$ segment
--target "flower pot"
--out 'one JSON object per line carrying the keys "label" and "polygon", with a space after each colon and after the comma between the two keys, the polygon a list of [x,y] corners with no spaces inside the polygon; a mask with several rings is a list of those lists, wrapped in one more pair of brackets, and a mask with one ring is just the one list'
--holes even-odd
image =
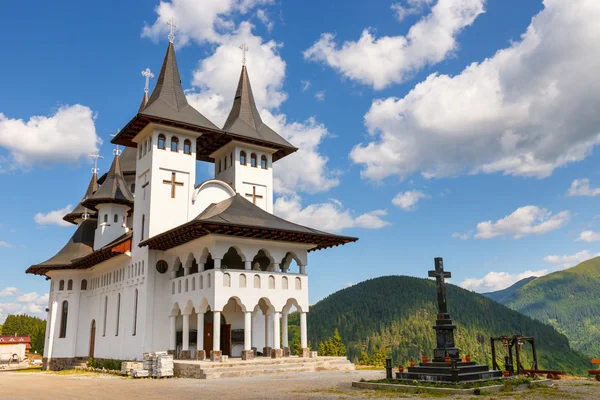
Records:
{"label": "flower pot", "polygon": [[510,376],[510,372],[508,371],[503,371],[503,375],[504,377],[508,377]]}
{"label": "flower pot", "polygon": [[399,373],[403,373],[404,372],[404,368],[401,364],[398,368]]}
{"label": "flower pot", "polygon": [[427,356],[423,356],[422,359],[422,363],[426,363],[428,362],[428,358]]}
{"label": "flower pot", "polygon": [[411,359],[409,363],[410,367],[414,367],[415,365],[414,361],[412,360]]}
{"label": "flower pot", "polygon": [[465,359],[467,363],[468,362],[471,362],[471,357],[470,355],[466,355]]}
{"label": "flower pot", "polygon": [[450,356],[446,356],[445,359],[445,363],[448,365],[452,364],[451,363],[451,358]]}

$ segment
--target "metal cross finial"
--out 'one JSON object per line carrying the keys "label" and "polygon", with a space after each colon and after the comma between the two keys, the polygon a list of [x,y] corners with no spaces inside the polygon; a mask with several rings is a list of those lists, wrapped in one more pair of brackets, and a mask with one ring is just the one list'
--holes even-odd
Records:
{"label": "metal cross finial", "polygon": [[99,171],[98,166],[97,168],[98,159],[102,159],[105,157],[98,155],[100,154],[92,154],[88,155],[94,160],[94,166],[92,170],[92,173],[98,173]]}
{"label": "metal cross finial", "polygon": [[239,46],[241,47],[238,47],[242,50],[243,56],[243,62],[242,60],[244,67],[246,64],[246,54],[249,49],[249,48],[245,43]]}
{"label": "metal cross finial", "polygon": [[149,68],[147,68],[141,73],[145,78],[145,86],[144,90],[146,94],[147,93],[149,92],[149,79],[154,77],[154,75]]}
{"label": "metal cross finial", "polygon": [[[116,148],[113,151],[113,155],[118,156],[122,153],[122,150],[120,149],[118,144],[116,144]],[[116,134],[112,134],[109,136],[113,137],[116,137],[120,131],[121,130],[117,129],[117,133]]]}
{"label": "metal cross finial", "polygon": [[170,28],[170,32],[168,38],[169,38],[169,42],[172,43],[174,42],[174,35],[175,27],[177,26],[175,21],[174,18],[172,18],[168,20],[167,24],[168,24]]}

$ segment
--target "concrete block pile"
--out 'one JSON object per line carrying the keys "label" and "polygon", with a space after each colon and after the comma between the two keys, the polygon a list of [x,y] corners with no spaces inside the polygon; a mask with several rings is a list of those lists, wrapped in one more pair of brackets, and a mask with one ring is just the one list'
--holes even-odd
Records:
{"label": "concrete block pile", "polygon": [[[136,363],[138,368],[132,368],[130,371],[131,376],[136,378],[141,377],[169,377],[173,376],[174,372],[173,356],[165,352],[156,352],[152,353],[145,353],[143,356],[143,363]],[[126,367],[124,362],[122,368]]]}

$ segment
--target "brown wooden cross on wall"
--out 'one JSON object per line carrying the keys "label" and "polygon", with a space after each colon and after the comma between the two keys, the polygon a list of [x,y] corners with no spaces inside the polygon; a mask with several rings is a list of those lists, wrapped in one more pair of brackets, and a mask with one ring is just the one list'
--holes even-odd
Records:
{"label": "brown wooden cross on wall", "polygon": [[163,180],[163,184],[166,184],[171,185],[171,198],[175,198],[175,194],[176,186],[182,186],[185,184],[181,182],[176,182],[176,173],[174,172],[172,172],[171,176],[171,180]]}
{"label": "brown wooden cross on wall", "polygon": [[256,199],[261,199],[264,197],[260,195],[257,195],[256,190],[256,186],[253,186],[253,193],[248,193],[247,192],[246,197],[251,197],[253,200],[253,204],[257,205],[256,204]]}

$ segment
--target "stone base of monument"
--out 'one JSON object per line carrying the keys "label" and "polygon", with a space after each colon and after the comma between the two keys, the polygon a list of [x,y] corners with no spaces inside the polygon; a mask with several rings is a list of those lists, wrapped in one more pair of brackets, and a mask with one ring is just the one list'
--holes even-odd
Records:
{"label": "stone base of monument", "polygon": [[431,362],[421,363],[417,366],[407,368],[407,371],[396,373],[396,378],[401,381],[410,382],[416,381],[421,382],[458,383],[465,383],[490,380],[502,379],[502,371],[494,370],[489,370],[488,365],[480,365],[474,362],[454,361],[449,365],[444,362]]}

